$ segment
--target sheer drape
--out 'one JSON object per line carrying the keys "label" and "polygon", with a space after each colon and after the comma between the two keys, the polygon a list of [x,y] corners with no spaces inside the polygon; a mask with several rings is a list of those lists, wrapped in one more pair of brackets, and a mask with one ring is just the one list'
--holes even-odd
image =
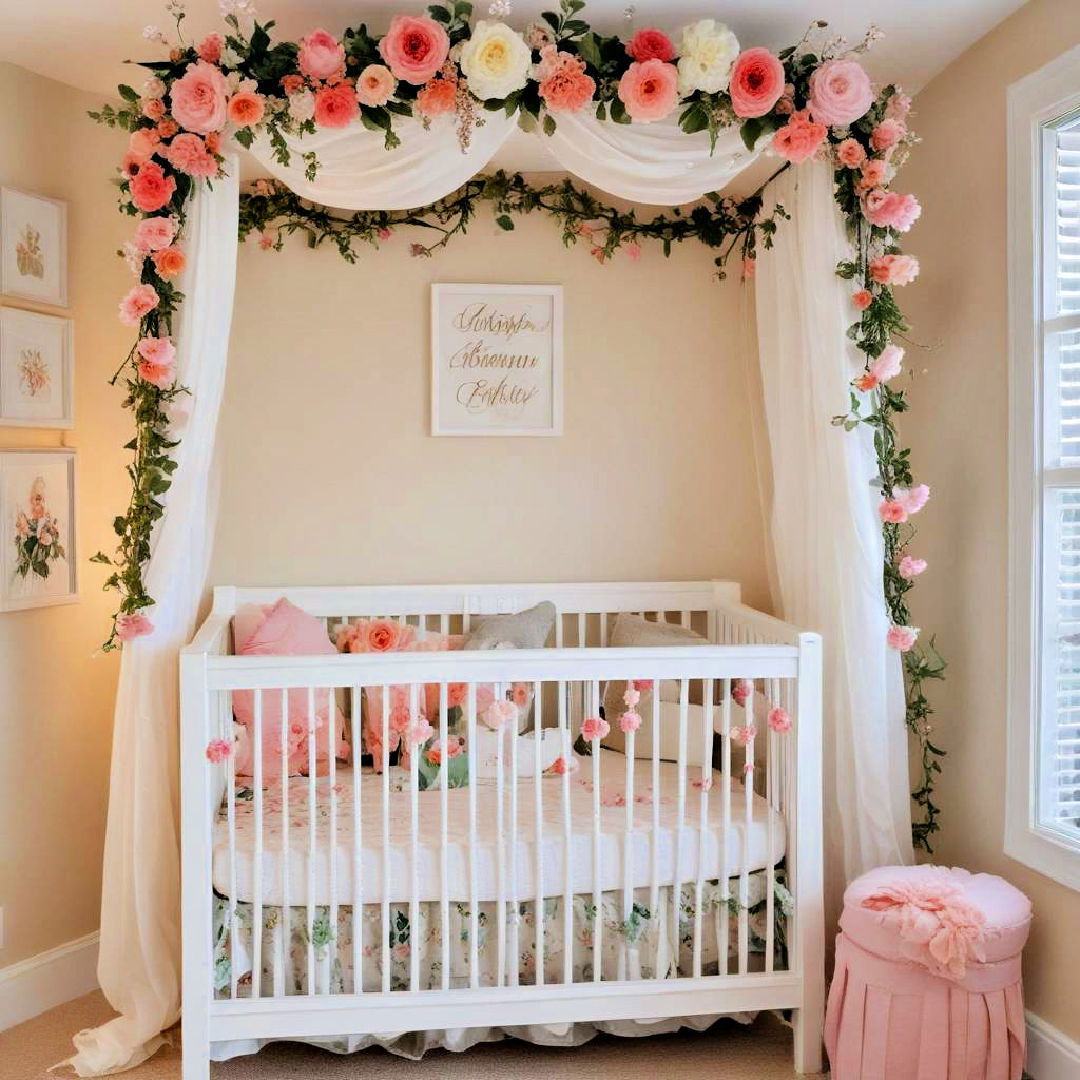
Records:
{"label": "sheer drape", "polygon": [[176,452],[178,466],[146,574],[148,593],[158,601],[151,614],[156,632],[124,646],[114,721],[109,808],[104,859],[99,979],[108,1001],[122,1015],[99,1028],[75,1036],[76,1056],[69,1062],[80,1076],[93,1076],[132,1067],[154,1052],[162,1042],[159,1033],[178,1019],[180,950],[178,798],[178,651],[192,635],[206,582],[216,511],[213,453],[224,380],[234,292],[238,218],[238,161],[227,162],[228,177],[200,187],[190,204],[186,237],[187,269],[178,287],[185,297],[175,329],[178,381],[192,391],[175,402],[174,429],[182,441]]}
{"label": "sheer drape", "polygon": [[847,403],[851,380],[861,369],[856,349],[846,344],[846,329],[856,316],[848,284],[834,274],[838,261],[850,257],[827,163],[812,163],[783,173],[767,190],[765,212],[780,203],[792,217],[779,225],[772,250],[759,252],[756,279],[757,337],[772,468],[771,521],[780,604],[784,619],[820,632],[825,640],[825,823],[826,877],[834,910],[845,882],[875,865],[912,862],[906,735],[900,657],[885,644],[889,623],[882,592],[883,543],[873,480],[877,471],[869,426],[850,434],[829,422]]}

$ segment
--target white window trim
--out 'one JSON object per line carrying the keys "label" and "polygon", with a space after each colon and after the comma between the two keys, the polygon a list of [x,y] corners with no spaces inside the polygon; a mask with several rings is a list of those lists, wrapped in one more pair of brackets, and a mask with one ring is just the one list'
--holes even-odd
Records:
{"label": "white window trim", "polygon": [[1042,184],[1043,124],[1080,108],[1080,50],[1078,46],[1008,88],[1009,294],[1010,340],[1009,391],[1009,531],[1007,773],[1004,849],[1007,855],[1068,886],[1080,891],[1080,849],[1038,822],[1036,785],[1041,687],[1037,632],[1041,619],[1041,526],[1043,485],[1039,473],[1043,432],[1042,387],[1043,351],[1041,275],[1033,269],[1043,266]]}

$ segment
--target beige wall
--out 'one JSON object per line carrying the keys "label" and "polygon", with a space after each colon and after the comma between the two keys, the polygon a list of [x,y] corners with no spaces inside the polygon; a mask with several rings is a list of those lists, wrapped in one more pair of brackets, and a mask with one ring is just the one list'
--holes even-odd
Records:
{"label": "beige wall", "polygon": [[8,64],[0,64],[0,183],[68,201],[70,313],[75,320],[75,429],[65,432],[0,427],[0,448],[76,446],[80,467],[78,516],[80,602],[74,605],[0,614],[0,904],[4,909],[4,946],[0,951],[0,967],[84,935],[98,927],[101,858],[105,822],[111,719],[117,665],[114,657],[91,655],[106,634],[112,598],[99,591],[104,568],[87,565],[85,555],[110,543],[110,519],[123,508],[123,444],[127,439],[127,416],[119,409],[120,393],[106,382],[130,346],[130,334],[114,317],[117,301],[131,278],[114,253],[126,234],[109,180],[124,146],[122,136],[102,131],[84,115],[97,101],[91,96]]}
{"label": "beige wall", "polygon": [[[751,450],[747,380],[737,346],[740,287],[736,279],[717,284],[710,252],[690,243],[666,261],[657,247],[635,264],[624,256],[608,266],[598,266],[583,245],[567,252],[557,224],[543,217],[522,221],[512,235],[500,232],[485,209],[469,231],[430,260],[409,257],[409,237],[400,233],[380,252],[364,250],[357,265],[349,266],[329,247],[312,252],[296,237],[279,253],[264,253],[250,243],[242,250],[222,432],[224,459],[222,506],[212,578],[217,584],[556,581],[726,576],[742,581],[751,604],[767,602],[763,525]],[[429,430],[429,285],[455,281],[563,283],[565,290],[565,435],[560,438],[431,438]]]}
{"label": "beige wall", "polygon": [[1027,892],[1034,902],[1036,918],[1025,965],[1028,1008],[1076,1039],[1080,1037],[1080,934],[1080,895],[1003,856],[1004,783],[1005,779],[1008,366],[1006,228],[1006,86],[1080,41],[1080,6],[1073,0],[1034,0],[979,42],[916,97],[914,124],[923,141],[902,175],[902,187],[916,191],[925,208],[908,247],[922,259],[922,277],[902,298],[913,323],[913,338],[931,351],[908,350],[917,376],[911,394],[913,409],[904,425],[922,478],[934,486],[934,497],[921,522],[920,552],[932,565],[914,599],[916,622],[936,634],[950,662],[947,683],[934,689],[939,742],[948,750],[941,789],[943,831],[936,854],[940,861],[1001,874]]}

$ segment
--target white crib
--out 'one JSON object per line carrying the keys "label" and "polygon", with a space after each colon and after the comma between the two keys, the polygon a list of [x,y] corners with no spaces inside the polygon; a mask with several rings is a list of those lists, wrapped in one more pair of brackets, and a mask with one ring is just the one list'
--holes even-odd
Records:
{"label": "white crib", "polygon": [[[824,991],[821,828],[821,640],[741,604],[738,586],[727,581],[399,587],[216,588],[212,612],[181,656],[183,1080],[207,1080],[213,1044],[272,1038],[327,1039],[383,1032],[694,1016],[767,1009],[793,1010],[795,1069],[819,1071]],[[467,685],[462,714],[473,746],[478,686],[531,685],[536,729],[558,729],[569,746],[583,717],[596,715],[606,681],[673,680],[678,691],[676,760],[661,762],[657,736],[649,759],[635,761],[633,732],[626,734],[625,756],[593,746],[578,774],[543,775],[521,775],[518,733],[500,739],[495,779],[478,783],[471,753],[467,787],[419,791],[417,752],[402,770],[361,768],[360,719],[364,688],[438,687],[439,715],[435,728],[446,746],[447,685]],[[389,617],[425,632],[465,633],[476,616],[516,612],[545,599],[557,605],[554,649],[278,657],[232,656],[229,620],[242,603],[272,603],[281,596],[326,622],[330,634],[353,618]],[[316,694],[331,690],[349,717],[354,764],[328,763],[329,774],[294,775],[263,785],[261,748],[256,745],[254,782],[238,791],[233,756],[214,766],[206,758],[210,739],[232,739],[232,691],[253,690],[256,714],[276,694],[286,717],[287,691],[306,688],[313,727]],[[715,645],[667,648],[607,648],[612,619],[621,611],[694,627]],[[794,721],[789,732],[776,732],[754,711],[755,736],[747,739],[732,692],[736,680],[751,680],[763,708],[782,707]],[[656,956],[643,970],[629,928],[637,897],[655,926]],[[763,883],[763,951],[750,954],[750,874]],[[394,917],[429,936],[392,957],[390,928]],[[602,784],[613,775],[624,787],[611,802]],[[687,764],[687,746],[700,737],[701,763]],[[285,981],[290,949],[301,988]],[[660,692],[652,694],[654,734],[660,727]],[[578,969],[570,957],[591,949],[592,962]],[[462,956],[451,951],[451,924],[458,928]],[[523,967],[524,938],[538,960]],[[298,828],[289,815],[301,807],[306,817]]]}

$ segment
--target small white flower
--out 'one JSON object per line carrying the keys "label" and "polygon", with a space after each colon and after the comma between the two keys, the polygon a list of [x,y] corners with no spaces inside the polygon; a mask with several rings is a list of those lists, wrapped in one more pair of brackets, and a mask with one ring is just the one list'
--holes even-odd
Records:
{"label": "small white flower", "polygon": [[142,273],[145,257],[145,253],[141,252],[132,242],[127,242],[123,245],[122,254],[125,261],[132,273],[136,278],[140,278]]}
{"label": "small white flower", "polygon": [[632,4],[631,4],[624,8],[623,15],[624,19],[629,22],[632,22],[636,16],[636,7]]}
{"label": "small white flower", "polygon": [[492,0],[487,11],[491,17],[502,18],[508,17],[512,12],[512,4],[511,0]]}
{"label": "small white flower", "polygon": [[308,90],[304,90],[292,95],[289,99],[288,110],[291,118],[301,123],[314,117],[315,103],[314,95]]}
{"label": "small white flower", "polygon": [[166,12],[173,17],[183,17],[186,13],[186,5],[180,0],[169,0],[166,6]]}
{"label": "small white flower", "polygon": [[153,25],[148,25],[143,28],[142,34],[143,38],[149,42],[160,44],[166,44],[167,40],[165,36],[157,26]]}
{"label": "small white flower", "polygon": [[221,62],[224,67],[235,67],[239,65],[241,61],[241,57],[230,47],[226,46],[222,51]]}
{"label": "small white flower", "polygon": [[166,91],[166,87],[163,81],[156,77],[151,77],[145,81],[141,89],[141,96],[148,99],[157,99],[163,97]]}

